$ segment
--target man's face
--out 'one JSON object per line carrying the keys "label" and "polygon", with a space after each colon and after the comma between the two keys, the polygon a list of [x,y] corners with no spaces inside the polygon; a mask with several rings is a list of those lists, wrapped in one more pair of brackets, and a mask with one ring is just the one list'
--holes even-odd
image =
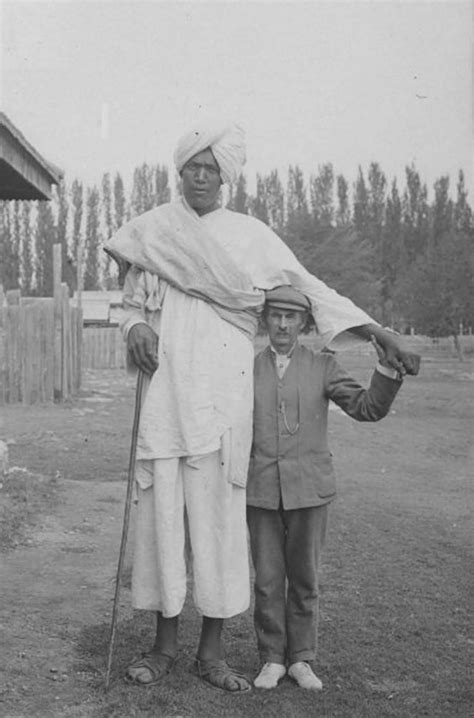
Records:
{"label": "man's face", "polygon": [[266,327],[268,331],[271,344],[279,354],[286,354],[290,351],[296,340],[299,332],[303,327],[306,321],[306,312],[268,306],[265,311],[264,319]]}
{"label": "man's face", "polygon": [[184,196],[189,205],[196,211],[199,216],[215,210],[219,205],[219,193],[221,185],[221,179],[218,165],[210,149],[206,149],[193,156],[184,166],[181,171],[183,191]]}

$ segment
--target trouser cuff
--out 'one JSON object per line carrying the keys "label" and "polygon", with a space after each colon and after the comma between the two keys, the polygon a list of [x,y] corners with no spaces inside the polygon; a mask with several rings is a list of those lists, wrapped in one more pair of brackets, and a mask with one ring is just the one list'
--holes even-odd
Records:
{"label": "trouser cuff", "polygon": [[288,661],[289,665],[298,662],[314,662],[316,658],[315,651],[306,650],[295,653],[288,656]]}
{"label": "trouser cuff", "polygon": [[262,663],[274,663],[282,665],[286,665],[286,659],[285,655],[272,653],[270,654],[260,654],[260,658]]}

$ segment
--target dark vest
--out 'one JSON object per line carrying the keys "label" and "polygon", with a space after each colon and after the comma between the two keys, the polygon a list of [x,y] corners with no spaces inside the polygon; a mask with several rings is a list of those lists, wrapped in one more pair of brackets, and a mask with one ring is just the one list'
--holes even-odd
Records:
{"label": "dark vest", "polygon": [[328,400],[324,395],[324,355],[318,355],[323,361],[315,361],[320,367],[319,371],[314,372],[315,354],[301,346],[297,345],[283,378],[278,378],[273,357],[269,347],[256,357],[255,372],[254,438],[250,462],[247,503],[265,508],[278,508],[281,493],[284,508],[289,509],[320,505],[328,502],[335,494],[335,477],[327,441],[327,422]]}
{"label": "dark vest", "polygon": [[331,354],[316,353],[305,347],[297,344],[283,378],[278,378],[272,353],[269,346],[255,358],[255,372],[254,437],[250,461],[247,491],[247,504],[263,508],[277,509],[281,499],[285,510],[322,505],[332,500],[336,492],[335,475],[327,435],[329,399],[333,399],[350,416],[360,421],[375,421],[386,415],[401,383],[374,371],[370,388],[366,389],[348,375]]}

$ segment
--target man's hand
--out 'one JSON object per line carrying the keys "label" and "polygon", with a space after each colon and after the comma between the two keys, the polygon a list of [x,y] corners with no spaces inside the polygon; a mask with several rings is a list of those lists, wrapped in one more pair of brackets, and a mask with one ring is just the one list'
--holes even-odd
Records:
{"label": "man's hand", "polygon": [[420,361],[420,355],[410,351],[404,346],[404,342],[402,337],[386,330],[380,328],[372,333],[375,341],[372,342],[376,349],[380,359],[380,354],[376,344],[380,345],[383,351],[383,359],[382,364],[390,367],[396,370],[402,375],[416,375],[419,373]]}
{"label": "man's hand", "polygon": [[144,323],[139,323],[132,326],[128,333],[127,342],[127,346],[129,354],[135,365],[146,374],[150,376],[154,373],[158,366],[158,337],[148,324]]}
{"label": "man's hand", "polygon": [[420,356],[417,354],[408,350],[405,345],[405,340],[400,336],[391,331],[374,324],[368,324],[352,328],[349,331],[359,337],[373,342],[373,337],[383,350],[384,354],[384,363],[397,371],[402,375],[418,375],[420,364]]}
{"label": "man's hand", "polygon": [[383,348],[377,341],[374,335],[371,335],[371,342],[376,351],[379,363],[383,366],[387,368],[392,369],[392,367],[387,360],[386,354]]}

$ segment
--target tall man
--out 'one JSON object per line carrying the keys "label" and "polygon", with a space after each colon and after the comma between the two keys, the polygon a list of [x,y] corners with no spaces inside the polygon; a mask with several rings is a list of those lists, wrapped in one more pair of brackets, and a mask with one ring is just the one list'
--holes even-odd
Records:
{"label": "tall man", "polygon": [[179,141],[174,159],[182,180],[182,199],[160,206],[130,221],[108,242],[107,251],[131,264],[124,287],[124,306],[129,314],[123,326],[131,362],[149,376],[140,422],[137,455],[138,512],[132,585],[133,606],[158,614],[154,648],[128,667],[128,679],[146,686],[159,680],[171,669],[177,653],[178,622],[186,594],[183,512],[187,513],[193,560],[194,602],[203,619],[196,663],[198,675],[214,686],[237,693],[251,688],[247,679],[229,667],[223,657],[221,634],[224,620],[247,609],[249,602],[249,581],[246,543],[245,490],[252,431],[253,385],[253,340],[264,299],[263,290],[290,283],[309,296],[319,333],[327,344],[341,345],[376,335],[395,367],[416,374],[419,358],[404,351],[398,337],[374,324],[368,315],[305,270],[284,243],[261,221],[220,207],[220,183],[236,181],[245,160],[244,132],[236,124],[195,127]]}
{"label": "tall man", "polygon": [[311,667],[316,657],[318,610],[318,576],[319,560],[325,537],[329,504],[335,497],[335,480],[327,433],[329,400],[333,400],[351,417],[360,421],[377,421],[386,415],[401,384],[396,371],[388,367],[383,350],[375,345],[381,362],[375,371],[369,388],[365,389],[342,369],[331,354],[312,351],[298,342],[298,334],[305,325],[311,305],[305,296],[293,288],[282,286],[267,292],[263,318],[271,344],[255,358],[254,432],[247,491],[247,513],[252,556],[255,569],[255,606],[254,617],[258,646],[262,667],[254,683],[257,688],[272,689],[288,673],[302,688],[318,690],[323,686]]}

